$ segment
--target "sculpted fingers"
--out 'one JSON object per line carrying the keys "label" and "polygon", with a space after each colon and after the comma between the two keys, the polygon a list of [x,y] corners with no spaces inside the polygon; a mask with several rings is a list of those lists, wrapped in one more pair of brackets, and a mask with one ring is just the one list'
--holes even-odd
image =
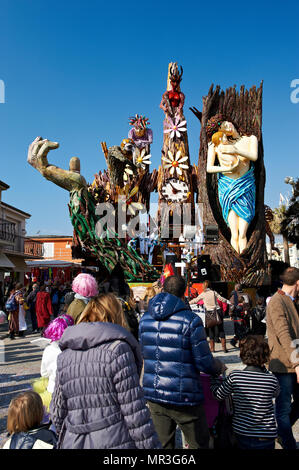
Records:
{"label": "sculpted fingers", "polygon": [[38,146],[42,139],[41,137],[37,137],[29,146],[28,150],[27,159],[28,163],[32,165],[32,166],[36,166],[36,159],[37,153],[36,149],[39,148]]}
{"label": "sculpted fingers", "polygon": [[59,143],[50,141],[47,139],[42,139],[42,137],[37,137],[29,146],[27,160],[29,164],[38,169],[48,166],[47,156],[48,152],[52,149],[59,148]]}
{"label": "sculpted fingers", "polygon": [[48,152],[53,149],[55,149],[59,147],[59,144],[56,142],[49,141],[48,139],[45,139],[40,142],[37,143],[40,147],[38,151],[37,158],[39,158],[47,156]]}

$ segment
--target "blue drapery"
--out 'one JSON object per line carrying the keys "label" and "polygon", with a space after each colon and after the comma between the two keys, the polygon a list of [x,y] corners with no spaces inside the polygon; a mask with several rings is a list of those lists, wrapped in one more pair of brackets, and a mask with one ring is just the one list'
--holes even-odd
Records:
{"label": "blue drapery", "polygon": [[254,172],[254,168],[252,166],[250,170],[238,179],[233,179],[221,173],[218,174],[218,191],[219,201],[222,209],[223,217],[228,225],[228,219],[229,211],[232,210],[242,219],[249,223],[251,222],[255,214],[255,196],[256,192]]}

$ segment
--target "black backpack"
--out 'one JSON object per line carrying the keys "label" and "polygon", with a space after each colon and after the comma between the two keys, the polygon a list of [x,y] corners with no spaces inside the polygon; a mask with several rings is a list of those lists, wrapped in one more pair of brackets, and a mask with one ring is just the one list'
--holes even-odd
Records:
{"label": "black backpack", "polygon": [[119,299],[122,305],[125,317],[129,327],[130,331],[137,341],[138,341],[138,331],[139,327],[138,318],[136,313],[134,309],[130,307],[129,303],[127,302],[123,299],[119,297],[117,298]]}

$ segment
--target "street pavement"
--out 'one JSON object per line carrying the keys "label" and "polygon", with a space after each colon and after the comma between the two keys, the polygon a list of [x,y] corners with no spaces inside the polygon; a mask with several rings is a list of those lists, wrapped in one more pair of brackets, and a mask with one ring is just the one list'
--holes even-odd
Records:
{"label": "street pavement", "polygon": [[[38,347],[31,344],[31,340],[39,338],[40,334],[30,334],[31,329],[29,319],[26,319],[28,326],[28,332],[25,333],[25,337],[12,340],[6,337],[8,327],[7,323],[0,325],[0,450],[7,439],[6,424],[8,407],[11,400],[20,393],[30,389],[32,381],[40,376],[40,368],[43,350]],[[224,324],[227,340],[228,353],[224,354],[220,344],[216,343],[216,351],[213,355],[224,362],[227,367],[227,375],[234,369],[241,369],[245,367],[241,362],[239,356],[239,349],[232,347],[229,342],[233,335],[233,327],[232,323],[229,319],[225,319]],[[299,420],[293,429],[297,442],[299,442]],[[280,449],[279,443],[275,448]]]}

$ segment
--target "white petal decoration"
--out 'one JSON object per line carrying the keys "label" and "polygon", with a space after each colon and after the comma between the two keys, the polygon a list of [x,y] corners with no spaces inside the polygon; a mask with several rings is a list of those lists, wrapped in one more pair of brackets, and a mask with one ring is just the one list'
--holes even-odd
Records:
{"label": "white petal decoration", "polygon": [[176,153],[175,160],[178,161],[181,155],[181,150],[180,150]]}
{"label": "white petal decoration", "polygon": [[172,130],[172,128],[167,128],[169,129],[165,129],[164,132],[165,133],[170,133]]}
{"label": "white petal decoration", "polygon": [[133,205],[129,205],[128,210],[128,211],[131,215],[135,215],[135,211],[133,207],[131,206]]}
{"label": "white petal decoration", "polygon": [[180,163],[179,168],[185,169],[189,169],[189,166],[185,164],[181,164]]}
{"label": "white petal decoration", "polygon": [[172,164],[168,164],[163,166],[165,167],[163,168],[167,168],[165,169],[172,167]]}
{"label": "white petal decoration", "polygon": [[145,164],[150,165],[151,163],[151,161],[145,161],[144,159],[143,164]]}
{"label": "white petal decoration", "polygon": [[172,164],[172,161],[174,160],[169,160],[168,158],[164,157],[162,157],[162,160],[168,163]]}
{"label": "white petal decoration", "polygon": [[186,120],[182,121],[178,124],[178,127],[180,127],[186,124]]}
{"label": "white petal decoration", "polygon": [[170,175],[173,175],[175,170],[175,167],[172,166],[171,170],[170,168]]}
{"label": "white petal decoration", "polygon": [[182,170],[178,167],[176,168],[177,174],[181,176],[182,174]]}
{"label": "white petal decoration", "polygon": [[133,171],[129,168],[126,168],[125,171],[125,173],[132,175],[133,175]]}
{"label": "white petal decoration", "polygon": [[174,161],[174,157],[171,151],[168,150],[168,155],[171,161]]}
{"label": "white petal decoration", "polygon": [[180,162],[178,163],[181,163],[187,160],[188,160],[188,156],[183,156],[185,157],[182,157],[176,161]]}
{"label": "white petal decoration", "polygon": [[176,131],[172,130],[170,136],[171,139],[173,139],[175,132]]}
{"label": "white petal decoration", "polygon": [[179,137],[181,136],[181,134],[177,129],[176,131],[176,136]]}
{"label": "white petal decoration", "polygon": [[188,130],[185,128],[181,128],[179,127],[180,132],[184,132]]}

